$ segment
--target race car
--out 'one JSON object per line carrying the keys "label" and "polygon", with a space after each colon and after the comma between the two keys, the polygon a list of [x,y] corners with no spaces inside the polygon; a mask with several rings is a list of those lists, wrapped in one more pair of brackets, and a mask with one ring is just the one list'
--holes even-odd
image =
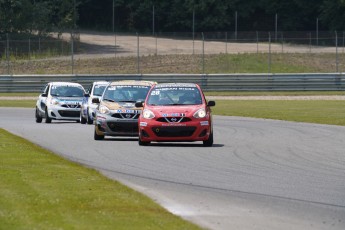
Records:
{"label": "race car", "polygon": [[54,120],[70,120],[79,122],[80,111],[81,105],[85,91],[82,85],[77,83],[67,82],[51,82],[46,84],[42,93],[40,94],[36,103],[35,114],[35,118],[37,123],[41,123],[44,118],[46,123],[50,123]]}
{"label": "race car", "polygon": [[206,101],[205,97],[199,85],[190,83],[170,83],[168,84],[158,84],[153,87],[148,94],[145,103],[141,102],[137,102],[135,106],[139,107],[143,106],[143,111],[138,120],[139,130],[139,137],[138,139],[139,145],[147,145],[153,141],[157,142],[194,141],[202,141],[204,146],[213,146],[213,124],[210,106],[215,106],[215,101]]}
{"label": "race car", "polygon": [[106,136],[138,136],[138,117],[140,116],[142,108],[134,106],[136,102],[145,100],[147,94],[151,87],[156,82],[144,81],[119,81],[110,83],[105,89],[101,99],[95,98],[91,102],[99,104],[96,110],[94,137],[95,140],[102,140]]}
{"label": "race car", "polygon": [[80,114],[80,123],[83,124],[93,124],[93,120],[95,115],[95,109],[99,106],[91,101],[95,98],[101,98],[105,88],[109,83],[110,82],[104,81],[96,81],[98,82],[94,82],[89,86],[82,102]]}

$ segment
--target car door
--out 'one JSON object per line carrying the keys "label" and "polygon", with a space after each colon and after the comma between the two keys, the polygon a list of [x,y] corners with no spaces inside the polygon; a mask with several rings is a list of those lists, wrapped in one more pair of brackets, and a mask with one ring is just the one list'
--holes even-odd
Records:
{"label": "car door", "polygon": [[44,89],[40,95],[39,96],[38,103],[37,101],[37,106],[41,114],[42,117],[45,113],[46,103],[50,87],[50,84],[47,84],[44,88]]}

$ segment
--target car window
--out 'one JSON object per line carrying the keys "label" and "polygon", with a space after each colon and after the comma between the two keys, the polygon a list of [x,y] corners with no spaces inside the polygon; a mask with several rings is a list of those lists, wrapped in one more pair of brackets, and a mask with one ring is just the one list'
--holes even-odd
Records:
{"label": "car window", "polygon": [[202,104],[202,98],[199,89],[195,87],[159,87],[153,89],[148,97],[148,104],[151,105],[193,105]]}
{"label": "car window", "polygon": [[106,85],[95,85],[93,93],[94,96],[102,96],[103,93],[106,87]]}
{"label": "car window", "polygon": [[103,100],[107,100],[119,102],[129,102],[144,101],[148,92],[150,88],[149,86],[133,85],[111,85],[106,88],[103,96]]}
{"label": "car window", "polygon": [[62,97],[83,97],[84,95],[84,91],[82,87],[81,86],[69,85],[55,85],[51,87],[51,92],[49,93],[53,96]]}

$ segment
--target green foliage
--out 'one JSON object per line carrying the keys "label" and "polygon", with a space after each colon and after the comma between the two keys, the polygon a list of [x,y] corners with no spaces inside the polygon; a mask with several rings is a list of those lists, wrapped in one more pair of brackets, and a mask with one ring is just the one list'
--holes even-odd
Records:
{"label": "green foliage", "polygon": [[288,1],[278,0],[249,0],[245,1],[237,0],[181,0],[169,1],[147,0],[133,0],[129,1],[121,0],[72,0],[0,0],[0,32],[37,32],[43,34],[53,30],[64,31],[73,29],[79,26],[86,28],[107,30],[112,31],[113,27],[117,31],[153,32],[153,7],[154,9],[155,32],[191,32],[193,23],[193,11],[195,15],[195,32],[225,31],[235,31],[235,13],[237,12],[237,23],[238,31],[275,31],[275,16],[278,15],[278,31],[315,30],[316,17],[320,19],[319,24],[320,30],[344,30],[345,24],[344,20],[345,4],[344,0],[294,0]]}

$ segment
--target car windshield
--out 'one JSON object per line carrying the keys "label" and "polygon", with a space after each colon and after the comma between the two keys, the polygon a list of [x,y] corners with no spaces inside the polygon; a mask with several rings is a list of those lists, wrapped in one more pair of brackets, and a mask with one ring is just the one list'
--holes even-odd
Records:
{"label": "car windshield", "polygon": [[94,96],[102,96],[103,93],[106,87],[106,85],[95,85],[93,93]]}
{"label": "car windshield", "polygon": [[150,88],[149,86],[133,85],[111,85],[106,88],[104,92],[103,99],[104,100],[119,102],[129,102],[144,101],[148,92]]}
{"label": "car windshield", "polygon": [[196,87],[182,87],[176,86],[178,87],[158,87],[153,89],[150,93],[147,104],[151,105],[193,105],[202,104],[202,98],[199,89]]}
{"label": "car windshield", "polygon": [[50,91],[51,96],[62,97],[83,97],[84,95],[84,91],[82,87],[81,86],[71,85],[53,85],[51,88],[51,93]]}

